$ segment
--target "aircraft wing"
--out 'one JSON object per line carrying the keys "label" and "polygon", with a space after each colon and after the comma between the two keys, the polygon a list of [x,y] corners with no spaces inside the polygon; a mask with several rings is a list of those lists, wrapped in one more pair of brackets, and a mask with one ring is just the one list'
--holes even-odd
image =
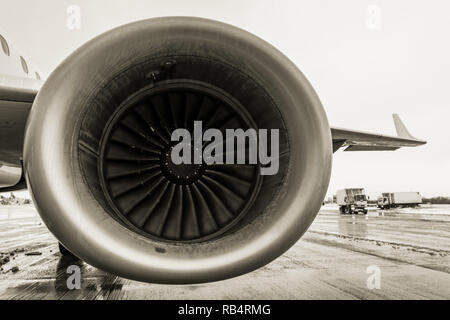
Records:
{"label": "aircraft wing", "polygon": [[35,100],[34,99],[37,94],[38,90],[30,87],[24,87],[16,86],[18,87],[8,86],[3,86],[1,82],[0,83],[0,100],[2,101],[23,102],[27,102],[31,103]]}
{"label": "aircraft wing", "polygon": [[393,114],[393,118],[395,126],[397,132],[397,136],[383,135],[374,133],[331,127],[332,138],[333,142],[333,152],[335,152],[342,147],[346,147],[345,151],[392,151],[400,148],[401,147],[411,147],[425,144],[427,142],[416,138],[411,135],[397,114]]}

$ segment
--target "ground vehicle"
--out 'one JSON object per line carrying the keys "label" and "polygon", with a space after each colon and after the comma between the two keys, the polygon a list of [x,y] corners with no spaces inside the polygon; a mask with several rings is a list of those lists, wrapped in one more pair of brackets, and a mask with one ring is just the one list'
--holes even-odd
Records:
{"label": "ground vehicle", "polygon": [[[43,84],[25,65],[23,57],[1,40],[0,62],[0,92],[0,188],[13,189],[28,187],[38,210],[44,221],[62,245],[84,261],[100,269],[131,279],[156,283],[195,283],[221,280],[251,271],[278,257],[299,239],[315,218],[328,188],[333,152],[344,146],[346,151],[394,150],[404,146],[416,146],[426,143],[409,135],[399,119],[394,116],[398,137],[330,127],[324,110],[312,87],[295,65],[268,43],[236,27],[205,19],[184,17],[166,17],[135,22],[108,32],[88,42],[66,59]],[[273,176],[262,178],[259,164],[247,162],[240,164],[175,163],[169,155],[174,149],[172,133],[181,128],[192,131],[195,121],[204,121],[206,126],[221,132],[230,129],[274,129],[279,131],[278,154],[279,169]],[[18,86],[17,77],[27,77]]]}
{"label": "ground vehicle", "polygon": [[416,206],[422,203],[422,198],[419,192],[394,192],[390,193],[382,193],[382,196],[378,198],[378,208],[388,208],[399,207]]}
{"label": "ground vehicle", "polygon": [[363,212],[365,215],[367,212],[367,198],[365,192],[363,188],[348,188],[346,189],[342,189],[337,191],[336,196],[339,207],[341,213],[345,213],[350,214],[356,212]]}
{"label": "ground vehicle", "polygon": [[377,207],[381,209],[388,209],[389,207],[389,198],[385,196],[379,196],[377,200]]}

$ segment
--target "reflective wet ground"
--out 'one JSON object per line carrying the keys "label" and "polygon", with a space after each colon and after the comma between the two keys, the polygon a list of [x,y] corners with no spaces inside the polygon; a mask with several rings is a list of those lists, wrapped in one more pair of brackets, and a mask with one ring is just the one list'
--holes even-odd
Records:
{"label": "reflective wet ground", "polygon": [[[0,207],[0,258],[2,262],[0,274],[0,299],[432,299],[450,299],[450,215],[400,213],[393,211],[369,211],[369,215],[339,215],[336,207],[324,207],[307,233],[295,246],[274,262],[252,273],[232,279],[215,283],[196,285],[158,285],[135,282],[105,273],[78,260],[60,256],[56,241],[43,224],[32,206],[26,207]],[[81,289],[69,290],[67,286],[67,268],[72,265],[79,266],[81,273]]]}

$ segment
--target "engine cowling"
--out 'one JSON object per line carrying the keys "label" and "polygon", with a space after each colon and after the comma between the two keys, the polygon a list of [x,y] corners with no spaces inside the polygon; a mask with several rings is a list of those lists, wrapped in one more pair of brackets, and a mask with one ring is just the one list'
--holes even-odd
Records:
{"label": "engine cowling", "polygon": [[[223,23],[199,18],[175,17],[145,20],[119,27],[88,42],[66,59],[50,76],[36,97],[27,124],[24,151],[24,165],[27,182],[38,211],[49,229],[66,248],[91,265],[126,278],[155,283],[193,283],[215,281],[243,274],[262,266],[279,256],[297,241],[310,225],[319,210],[329,183],[332,151],[330,130],[325,113],[313,89],[297,67],[272,46],[248,32]],[[262,175],[260,164],[176,164],[171,161],[171,133],[177,128],[185,128],[192,132],[195,120],[202,121],[206,128],[279,129],[279,169],[275,175]]]}

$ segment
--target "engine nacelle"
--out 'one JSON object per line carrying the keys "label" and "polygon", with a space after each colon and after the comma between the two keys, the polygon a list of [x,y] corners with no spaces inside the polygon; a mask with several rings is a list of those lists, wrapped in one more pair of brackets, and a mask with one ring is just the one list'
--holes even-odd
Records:
{"label": "engine nacelle", "polygon": [[[66,59],[50,76],[36,97],[27,125],[24,152],[25,175],[37,209],[50,230],[64,246],[91,265],[126,278],[155,283],[193,283],[215,281],[240,275],[262,266],[279,256],[295,243],[307,229],[318,212],[329,184],[332,150],[330,130],[324,110],[312,87],[294,64],[272,46],[248,32],[223,23],[199,18],[175,17],[152,19],[129,24],[110,31],[88,42]],[[210,163],[176,164],[171,157],[175,145],[171,138],[174,130],[182,128],[194,134],[194,121],[203,122],[203,129],[214,128],[221,132],[231,129],[279,130],[278,171],[274,174],[262,175],[260,163]]]}

